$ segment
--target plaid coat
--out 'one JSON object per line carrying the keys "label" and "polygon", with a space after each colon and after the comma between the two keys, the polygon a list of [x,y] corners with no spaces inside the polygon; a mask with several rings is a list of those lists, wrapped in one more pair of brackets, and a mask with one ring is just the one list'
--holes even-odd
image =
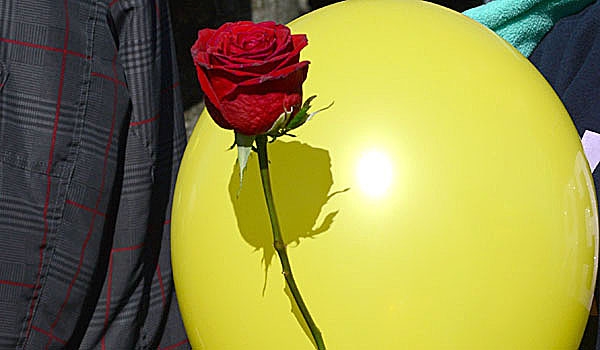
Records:
{"label": "plaid coat", "polygon": [[0,0],[0,349],[189,349],[174,294],[169,251],[169,220],[172,189],[185,143],[185,132],[166,0]]}

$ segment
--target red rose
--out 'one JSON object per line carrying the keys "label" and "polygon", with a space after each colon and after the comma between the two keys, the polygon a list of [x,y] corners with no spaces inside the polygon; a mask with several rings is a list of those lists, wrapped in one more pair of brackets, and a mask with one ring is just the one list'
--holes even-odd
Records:
{"label": "red rose", "polygon": [[205,94],[205,104],[210,115],[219,126],[246,135],[256,135],[263,134],[269,130],[277,119],[285,110],[297,112],[302,103],[302,84],[306,78],[309,61],[299,62],[300,51],[307,45],[306,35],[292,35],[288,27],[271,22],[254,23],[246,21],[232,23],[227,23],[217,29],[203,29],[198,32],[198,38],[191,50],[201,88]]}

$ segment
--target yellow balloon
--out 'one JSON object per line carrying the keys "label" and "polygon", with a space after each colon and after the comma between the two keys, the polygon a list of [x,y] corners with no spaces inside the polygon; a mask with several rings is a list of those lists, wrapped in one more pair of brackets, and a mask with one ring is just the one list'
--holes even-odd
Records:
{"label": "yellow balloon", "polygon": [[[294,273],[302,293],[329,350],[398,349],[576,349],[589,313],[595,281],[598,244],[598,220],[592,179],[577,134],[567,113],[554,92],[529,62],[495,34],[466,17],[428,2],[395,0],[348,0],[307,14],[290,24],[295,33],[307,33],[310,42],[302,55],[311,62],[304,96],[317,95],[313,108],[336,103],[296,131],[297,138],[282,138],[269,146],[274,196]],[[288,293],[275,253],[255,155],[251,156],[240,191],[235,151],[228,151],[234,133],[220,129],[203,113],[192,136],[179,173],[172,218],[172,243],[175,283],[186,328],[194,349],[221,350],[300,350],[315,349]]]}

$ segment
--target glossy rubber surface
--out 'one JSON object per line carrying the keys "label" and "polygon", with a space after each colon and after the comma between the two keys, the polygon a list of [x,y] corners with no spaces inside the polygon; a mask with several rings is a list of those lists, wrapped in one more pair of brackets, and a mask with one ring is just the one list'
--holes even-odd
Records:
{"label": "glossy rubber surface", "polygon": [[[296,131],[297,138],[283,138],[269,146],[275,199],[296,279],[329,350],[404,349],[575,349],[580,341],[590,307],[596,272],[598,225],[593,183],[577,134],[564,107],[544,79],[523,56],[489,30],[462,15],[426,2],[393,0],[347,0],[303,16],[290,25],[295,33],[308,33],[309,43],[302,56],[311,61],[304,97],[316,94],[315,109],[335,101],[335,105]],[[301,350],[314,348],[292,308],[271,242],[270,228],[261,188],[256,155],[251,157],[240,196],[235,151],[227,151],[233,140],[233,132],[220,129],[204,114],[193,133],[179,174],[172,219],[175,283],[186,327],[194,349],[221,350]]]}

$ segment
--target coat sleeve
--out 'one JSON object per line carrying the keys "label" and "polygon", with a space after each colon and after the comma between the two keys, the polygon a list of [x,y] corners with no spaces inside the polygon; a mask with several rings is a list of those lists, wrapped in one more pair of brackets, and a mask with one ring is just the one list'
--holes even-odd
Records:
{"label": "coat sleeve", "polygon": [[123,67],[131,103],[131,118],[129,122],[123,166],[120,199],[117,211],[109,268],[105,285],[109,288],[110,310],[105,310],[110,324],[105,334],[104,347],[111,349],[123,348],[158,349],[186,349],[190,348],[183,326],[174,290],[170,257],[170,215],[173,192],[177,173],[186,141],[183,113],[179,90],[178,75],[167,0],[112,0],[109,9],[120,63]]}

